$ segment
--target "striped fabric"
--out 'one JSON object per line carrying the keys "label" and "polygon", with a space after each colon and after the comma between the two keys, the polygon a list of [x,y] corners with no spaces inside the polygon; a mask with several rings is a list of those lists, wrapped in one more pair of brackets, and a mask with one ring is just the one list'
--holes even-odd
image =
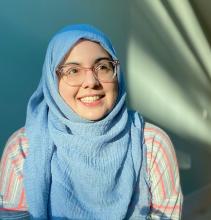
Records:
{"label": "striped fabric", "polygon": [[[145,143],[147,147],[147,169],[149,181],[149,185],[151,194],[151,219],[167,219],[176,220],[181,218],[181,213],[183,198],[180,186],[179,172],[175,152],[169,137],[159,128],[151,124],[147,123],[145,124],[144,135]],[[23,183],[23,162],[27,155],[28,141],[26,137],[24,128],[21,128],[11,136],[7,143],[1,160],[0,169],[0,211],[10,210],[17,211],[27,211],[27,205],[25,197],[25,193]]]}

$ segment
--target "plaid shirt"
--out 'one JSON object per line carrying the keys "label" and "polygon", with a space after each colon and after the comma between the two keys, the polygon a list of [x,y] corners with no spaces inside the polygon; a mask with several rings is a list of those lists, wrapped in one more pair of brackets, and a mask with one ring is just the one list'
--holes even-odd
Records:
{"label": "plaid shirt", "polygon": [[[147,123],[145,124],[144,135],[145,144],[147,147],[147,172],[149,179],[149,188],[151,195],[151,219],[166,219],[177,220],[181,218],[183,196],[181,191],[178,166],[174,149],[172,144],[169,138],[163,130],[151,124]],[[23,166],[24,160],[27,156],[28,148],[28,140],[25,134],[25,129],[21,128],[11,136],[7,143],[1,160],[0,169],[0,214],[8,210],[16,212],[19,211],[27,211],[27,205],[23,183]]]}

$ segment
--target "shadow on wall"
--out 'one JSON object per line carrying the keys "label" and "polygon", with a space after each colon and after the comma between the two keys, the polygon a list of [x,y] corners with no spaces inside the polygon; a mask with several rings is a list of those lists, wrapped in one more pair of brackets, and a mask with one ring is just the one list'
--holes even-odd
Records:
{"label": "shadow on wall", "polygon": [[[211,119],[205,117],[203,122],[203,108],[210,100],[211,90],[209,81],[203,71],[198,72],[200,68],[195,69],[197,64],[193,59],[192,55],[188,49],[188,44],[184,44],[183,39],[175,39],[170,30],[166,27],[148,4],[144,1],[132,7],[133,8],[131,30],[131,36],[129,37],[128,58],[128,69],[132,74],[128,74],[127,76],[130,86],[129,90],[133,96],[130,96],[132,104],[137,104],[137,99],[136,94],[138,93],[144,100],[142,107],[142,111],[146,109],[147,112],[156,112],[160,109],[148,109],[150,104],[158,107],[165,112],[160,111],[160,117],[159,119],[165,126],[170,118],[170,128],[175,128],[179,123],[178,130],[183,129],[187,131],[191,129],[189,124],[186,122],[192,121],[191,126],[195,125],[211,129],[210,125],[205,127]],[[133,86],[135,77],[137,77],[140,88],[136,88],[136,92]],[[211,144],[209,136],[203,137],[201,139]],[[180,120],[172,120],[172,116],[169,111],[175,115],[172,115]],[[179,40],[184,47],[185,48],[178,47]],[[185,106],[180,106],[180,112],[177,111],[179,103]],[[195,131],[200,131],[197,127],[189,132]],[[131,48],[131,42],[133,42],[135,48]],[[198,134],[195,132],[195,137],[200,138]],[[134,78],[129,78],[133,76],[130,76],[134,74]],[[153,99],[152,95],[157,96]],[[190,54],[186,54],[188,50]],[[195,66],[190,62],[194,62]],[[196,122],[200,122],[200,124],[196,124]],[[208,130],[205,134],[209,134]],[[132,67],[137,67],[136,69]]]}
{"label": "shadow on wall", "polygon": [[167,131],[172,140],[172,141],[176,147],[176,150],[178,161],[180,168],[180,172],[181,182],[184,194],[187,195],[201,188],[202,188],[211,182],[211,178],[210,171],[209,167],[211,166],[210,157],[211,159],[211,154],[209,149],[211,145],[204,143],[192,138],[193,139],[186,139],[176,135],[177,134],[173,133],[166,128],[165,130]]}
{"label": "shadow on wall", "polygon": [[210,207],[211,201],[211,184],[208,185],[187,196],[184,201],[183,212],[183,220],[207,220],[211,219],[211,211]]}
{"label": "shadow on wall", "polygon": [[209,107],[210,105],[211,90],[210,81],[207,72],[185,32],[169,5],[165,1],[153,2],[152,6],[150,2],[144,1],[136,1],[131,6],[131,20],[130,33],[128,38],[127,59],[127,78],[129,94],[129,105],[138,110],[147,118],[166,130],[171,137],[175,146],[181,169],[181,177],[184,194],[187,194],[207,184],[211,181],[211,176],[206,168],[211,166],[210,155],[211,157],[211,138],[210,140],[211,125],[209,116],[211,112]]}

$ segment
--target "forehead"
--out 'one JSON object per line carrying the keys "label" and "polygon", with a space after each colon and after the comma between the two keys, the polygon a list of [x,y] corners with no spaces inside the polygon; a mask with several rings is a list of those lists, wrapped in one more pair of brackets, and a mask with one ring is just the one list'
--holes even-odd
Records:
{"label": "forehead", "polygon": [[70,50],[66,56],[66,62],[73,60],[79,60],[86,61],[100,58],[105,57],[109,58],[111,57],[107,51],[97,42],[95,42],[88,40],[81,40],[75,44]]}

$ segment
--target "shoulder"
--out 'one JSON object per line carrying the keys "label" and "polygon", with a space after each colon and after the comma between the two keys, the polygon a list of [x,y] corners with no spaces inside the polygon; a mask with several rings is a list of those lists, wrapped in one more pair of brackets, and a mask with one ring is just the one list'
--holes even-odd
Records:
{"label": "shoulder", "polygon": [[25,201],[25,197],[23,185],[23,168],[24,160],[26,157],[28,149],[28,141],[25,134],[25,129],[21,128],[15,132],[10,137],[7,142],[1,159],[0,168],[0,188],[1,196],[0,201],[3,205],[2,209],[24,210],[26,209]]}
{"label": "shoulder", "polygon": [[5,146],[5,148],[4,152],[10,154],[11,154],[12,151],[14,156],[15,152],[21,151],[24,155],[25,154],[27,153],[28,145],[28,140],[25,133],[25,128],[23,127],[13,133],[9,138]]}
{"label": "shoulder", "polygon": [[180,219],[183,199],[180,183],[179,171],[175,151],[172,143],[168,135],[160,128],[156,126],[149,123],[145,123],[144,132],[144,142],[147,149],[147,171],[149,179],[149,185],[151,193],[151,215],[156,217],[160,217],[158,213],[164,213],[167,217],[175,219]]}
{"label": "shoulder", "polygon": [[9,144],[19,141],[24,142],[26,139],[25,128],[23,127],[19,129],[14,132],[9,138],[6,144],[8,145]]}
{"label": "shoulder", "polygon": [[[173,192],[177,194],[180,190],[179,181],[179,173],[177,160],[175,151],[172,143],[168,135],[160,128],[156,126],[146,122],[144,130],[144,142],[147,149],[147,169],[149,177],[151,181],[151,187],[154,191],[156,188],[158,192],[155,200],[160,200],[168,197]],[[170,184],[169,182],[170,179]]]}
{"label": "shoulder", "polygon": [[158,139],[161,141],[165,141],[170,142],[170,139],[166,132],[164,130],[157,126],[147,122],[145,122],[144,129],[144,140],[147,141],[151,140],[153,143],[153,140]]}
{"label": "shoulder", "polygon": [[160,172],[160,175],[163,175],[163,172],[169,171],[170,177],[176,168],[177,169],[178,169],[178,165],[175,150],[171,140],[165,131],[164,131],[160,128],[154,125],[149,123],[145,123],[144,132],[144,142],[146,147],[147,159],[147,166],[149,174],[149,175],[154,177],[155,175],[154,171]]}
{"label": "shoulder", "polygon": [[157,155],[158,153],[165,157],[167,160],[168,158],[166,157],[173,157],[170,159],[176,160],[176,157],[173,145],[171,140],[165,131],[160,128],[157,126],[150,123],[146,122],[144,128],[144,142],[147,148],[147,153],[150,154],[155,154]]}
{"label": "shoulder", "polygon": [[10,163],[14,166],[16,167],[16,165],[18,166],[26,156],[28,151],[28,140],[25,133],[25,129],[24,128],[20,128],[20,129],[13,133],[8,140],[5,146],[4,151],[1,160],[2,167],[3,166]]}

